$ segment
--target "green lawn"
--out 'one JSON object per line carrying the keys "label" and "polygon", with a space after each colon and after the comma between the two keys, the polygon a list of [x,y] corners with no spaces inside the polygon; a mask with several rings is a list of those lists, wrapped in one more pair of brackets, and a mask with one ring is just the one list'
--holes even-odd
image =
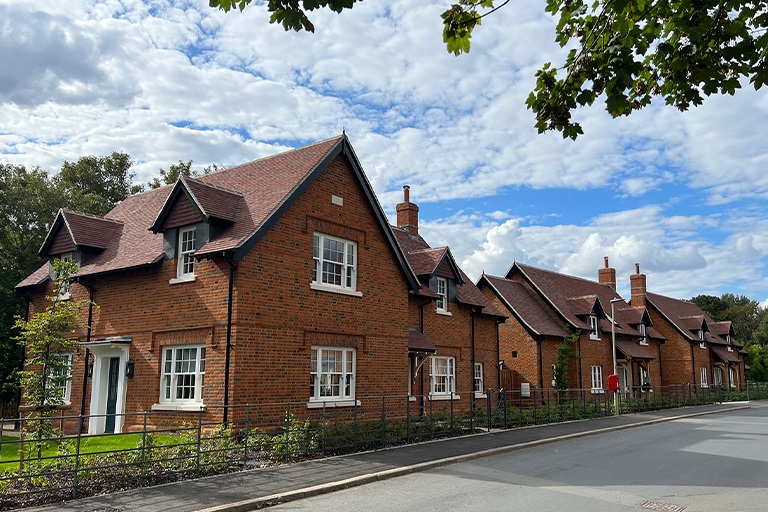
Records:
{"label": "green lawn", "polygon": [[[141,442],[142,434],[118,434],[116,435],[94,436],[85,436],[81,438],[80,454],[84,454],[136,448]],[[18,470],[19,450],[18,435],[11,436],[4,433],[2,437],[2,450],[0,454],[0,473]],[[53,442],[46,442],[41,453],[44,457],[57,455],[58,445]],[[170,435],[157,435],[157,443],[163,445],[170,445],[180,442],[178,437]]]}

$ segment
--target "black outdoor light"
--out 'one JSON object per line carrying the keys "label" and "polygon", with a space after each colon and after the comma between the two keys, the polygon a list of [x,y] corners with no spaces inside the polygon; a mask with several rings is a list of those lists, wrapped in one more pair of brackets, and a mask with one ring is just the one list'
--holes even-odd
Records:
{"label": "black outdoor light", "polygon": [[126,377],[129,378],[133,378],[134,376],[135,365],[133,359],[129,359],[127,362],[126,367]]}
{"label": "black outdoor light", "polygon": [[88,363],[88,369],[87,376],[90,378],[94,377],[93,376],[94,362],[92,361]]}

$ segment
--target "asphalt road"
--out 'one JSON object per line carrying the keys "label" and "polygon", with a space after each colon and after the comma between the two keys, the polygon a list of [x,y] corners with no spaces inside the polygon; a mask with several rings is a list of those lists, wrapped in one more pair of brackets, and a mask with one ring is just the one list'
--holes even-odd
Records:
{"label": "asphalt road", "polygon": [[445,467],[273,507],[273,512],[304,510],[316,512],[346,510],[370,512],[389,511],[559,511],[619,511],[640,509],[670,511],[768,511],[768,406],[757,406],[749,410],[682,420],[579,439],[564,441]]}

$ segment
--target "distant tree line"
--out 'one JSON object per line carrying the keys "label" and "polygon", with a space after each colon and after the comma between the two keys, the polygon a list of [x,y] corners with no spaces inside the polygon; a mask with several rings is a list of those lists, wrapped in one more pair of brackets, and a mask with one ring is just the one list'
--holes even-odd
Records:
{"label": "distant tree line", "polygon": [[719,297],[708,295],[697,295],[690,300],[697,305],[715,321],[731,321],[735,332],[736,340],[744,344],[747,352],[745,359],[750,369],[747,374],[749,380],[760,382],[768,382],[768,309],[762,308],[759,302],[742,295],[735,295],[731,293],[725,293]]}
{"label": "distant tree line", "polygon": [[[144,184],[134,183],[135,173],[130,172],[133,162],[127,153],[114,152],[107,156],[84,156],[73,162],[65,161],[58,173],[51,173],[38,167],[0,163],[0,355],[0,402],[16,401],[19,396],[19,373],[22,364],[23,352],[16,338],[18,334],[14,328],[15,318],[25,316],[25,301],[14,292],[15,285],[39,268],[45,262],[37,254],[60,207],[102,216],[130,195],[141,192],[145,189]],[[216,166],[209,166],[200,171],[192,169],[192,160],[178,162],[167,169],[159,169],[159,175],[146,184],[153,189],[176,181],[179,176],[196,176],[217,170]]]}

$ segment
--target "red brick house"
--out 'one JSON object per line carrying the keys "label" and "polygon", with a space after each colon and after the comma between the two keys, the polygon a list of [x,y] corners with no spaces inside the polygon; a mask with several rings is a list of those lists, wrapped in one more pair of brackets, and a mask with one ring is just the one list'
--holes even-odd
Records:
{"label": "red brick house", "polygon": [[[197,178],[180,178],[175,184],[129,197],[102,218],[64,210],[59,213],[39,253],[46,259],[67,258],[77,261],[81,270],[69,287],[70,298],[91,298],[99,306],[83,313],[83,323],[91,314],[90,328],[74,335],[81,341],[66,393],[74,411],[98,416],[87,425],[90,433],[119,432],[136,426],[137,416],[120,416],[147,410],[171,411],[171,420],[183,421],[203,409],[206,422],[226,419],[221,404],[298,401],[303,409],[351,406],[368,396],[407,395],[417,347],[409,329],[419,324],[443,358],[434,371],[454,356],[456,389],[471,389],[472,361],[483,363],[486,379],[495,377],[495,327],[498,317],[446,254],[431,275],[442,276],[447,267],[448,296],[431,293],[422,275],[418,278],[391,229],[346,135],[341,136]],[[31,315],[45,307],[54,287],[49,262],[16,286],[29,299]],[[434,301],[441,300],[465,332],[438,337],[439,326]],[[417,323],[418,311],[424,312],[424,324]]]}
{"label": "red brick house", "polygon": [[[499,387],[499,325],[507,318],[491,304],[459,267],[448,247],[432,248],[418,233],[418,206],[409,201],[409,186],[404,188],[404,202],[397,205],[397,226],[391,226],[394,234],[422,288],[419,294],[409,293],[409,348],[410,352],[409,395],[428,395],[433,400],[486,398],[485,390]],[[460,393],[472,393],[470,398]]]}
{"label": "red brick house", "polygon": [[715,322],[694,303],[653,293],[647,292],[647,279],[636,264],[636,273],[630,276],[631,286],[631,302],[633,306],[646,308],[649,313],[655,327],[666,339],[662,352],[662,379],[666,385],[690,384],[702,388],[721,385],[729,389],[741,389],[746,383],[743,345],[736,341],[733,327],[729,321]]}
{"label": "red brick house", "polygon": [[655,329],[646,308],[629,306],[616,291],[615,269],[609,268],[607,258],[605,268],[599,271],[600,283],[518,263],[514,264],[503,278],[483,274],[477,285],[495,307],[511,317],[500,329],[501,358],[505,367],[515,371],[523,382],[544,389],[554,387],[554,367],[556,363],[557,349],[564,337],[580,332],[574,348],[578,357],[572,369],[571,381],[576,388],[589,389],[594,394],[601,394],[607,386],[607,376],[613,372],[611,302],[614,302],[618,372],[622,389],[626,392],[633,387],[639,392],[663,384],[659,361],[664,337]]}

